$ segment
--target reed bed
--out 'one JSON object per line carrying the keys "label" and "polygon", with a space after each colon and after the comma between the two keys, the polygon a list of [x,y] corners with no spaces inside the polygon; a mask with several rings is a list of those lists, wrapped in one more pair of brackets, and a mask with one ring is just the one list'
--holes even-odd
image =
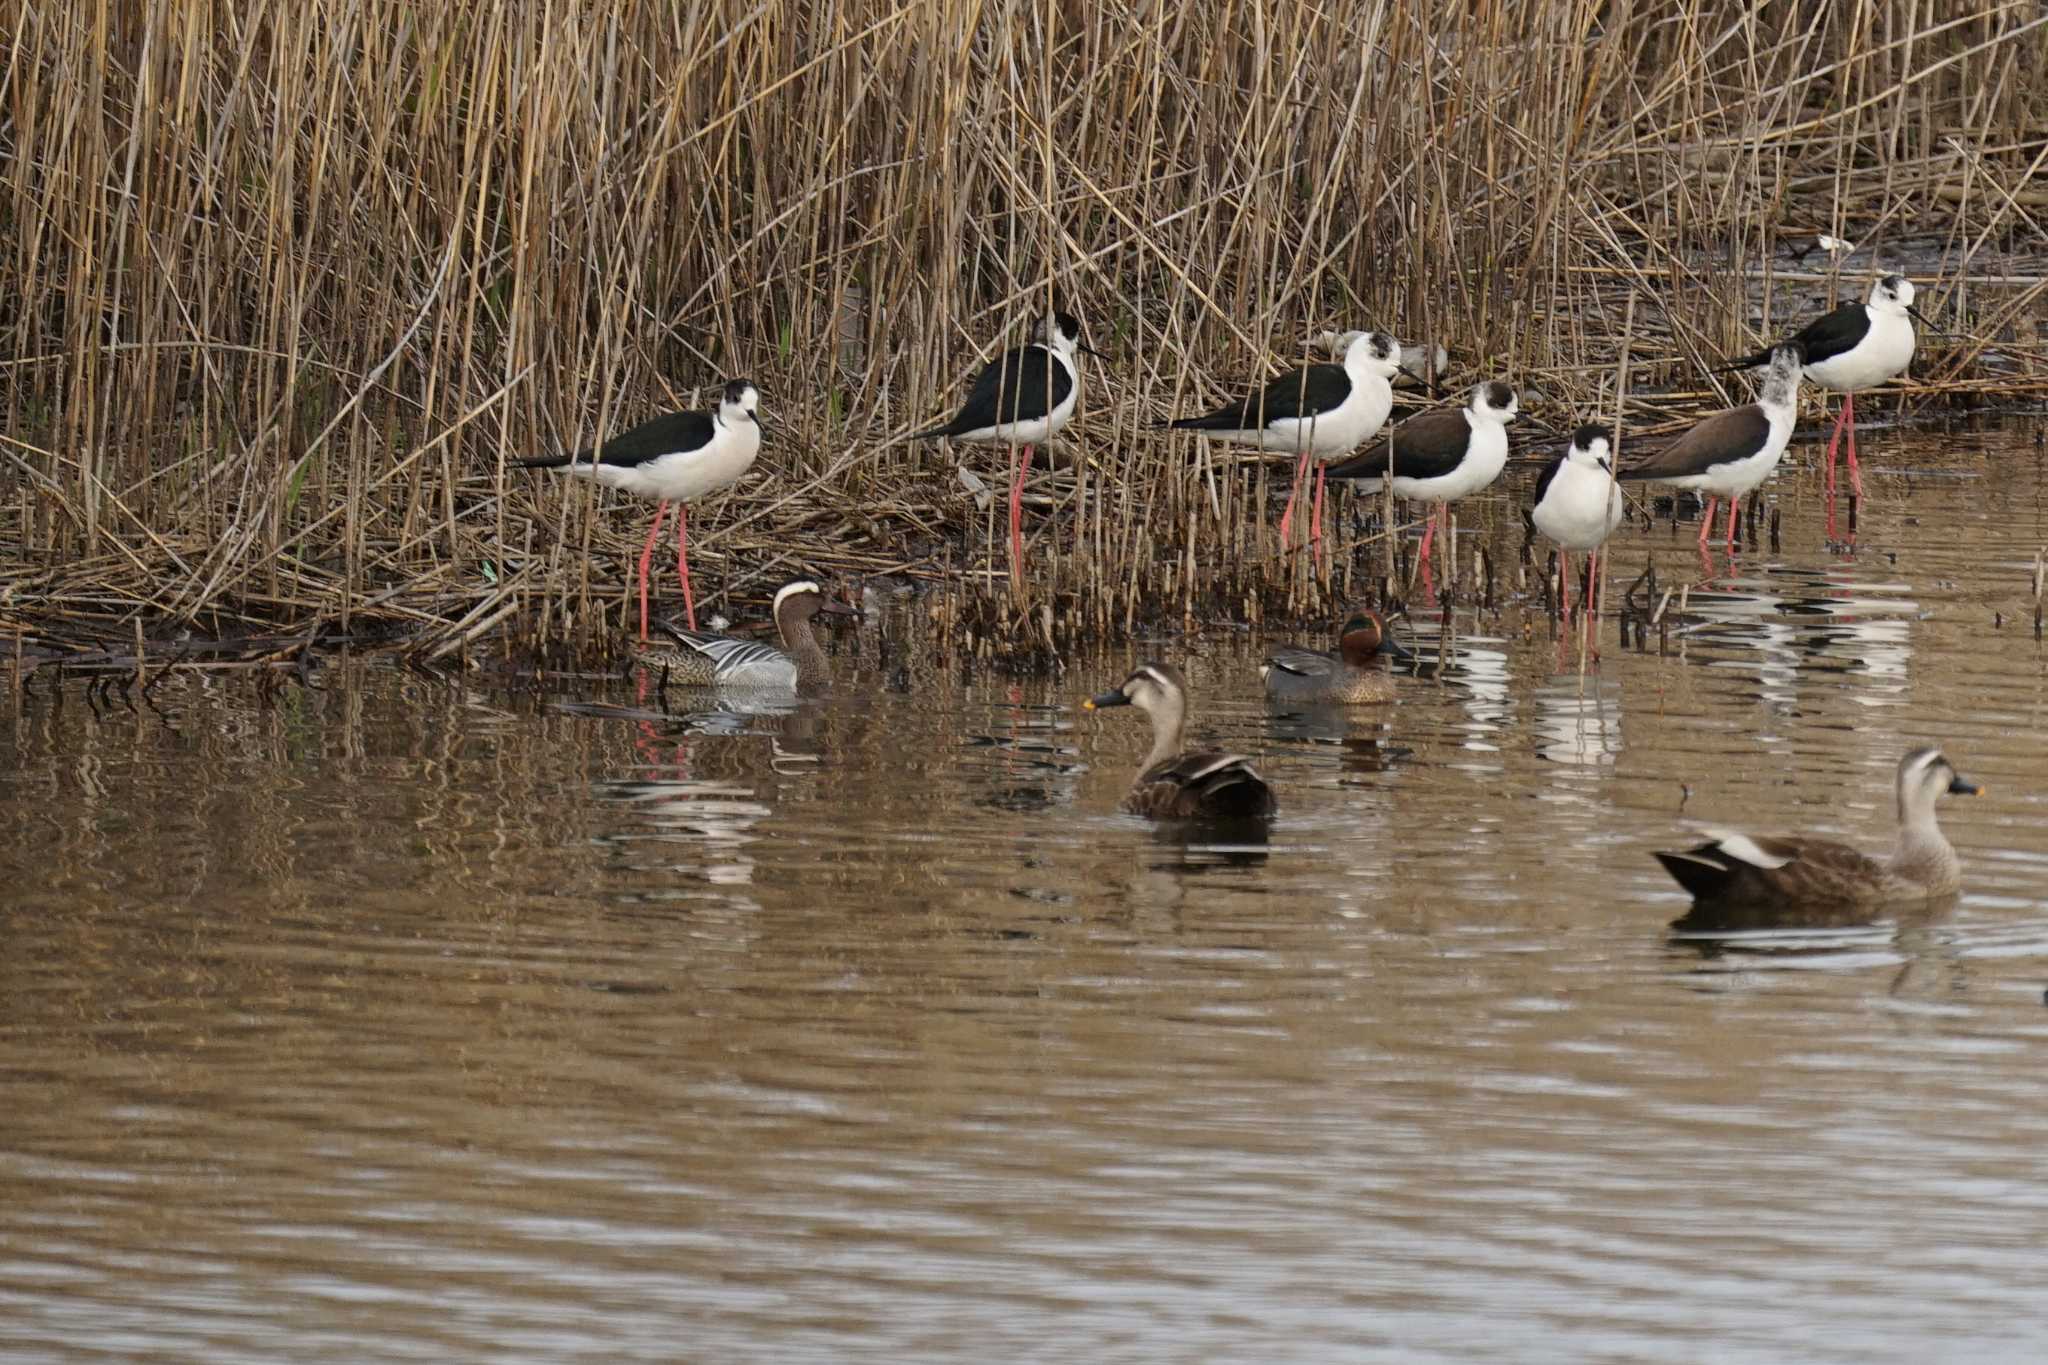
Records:
{"label": "reed bed", "polygon": [[[17,659],[176,646],[285,656],[328,641],[402,645],[423,661],[496,649],[539,657],[598,657],[619,640],[646,508],[575,482],[522,474],[508,459],[588,443],[744,374],[762,387],[773,434],[753,476],[692,512],[694,574],[714,607],[755,601],[795,574],[895,576],[948,587],[931,612],[940,631],[1024,658],[1149,622],[1315,610],[1385,568],[1344,520],[1330,577],[1274,542],[1269,493],[1287,467],[1150,430],[1269,365],[1297,361],[1321,328],[1367,326],[1453,345],[1452,384],[1497,374],[1524,386],[1523,445],[1592,416],[1621,421],[1627,441],[1729,397],[1703,366],[1895,267],[1923,282],[1923,304],[1963,339],[1924,344],[1908,406],[2043,395],[2048,202],[2048,16],[2031,0],[1957,13],[1925,0],[1786,5],[1249,0],[1210,6],[861,0],[680,5],[118,0],[108,6],[11,5],[0,85],[0,625]],[[899,438],[956,403],[962,378],[1058,298],[1114,359],[1086,370],[1082,413],[1032,488],[1032,574],[1013,592],[996,517],[959,479],[960,466],[999,484],[1001,452],[955,454]],[[1847,258],[1801,254],[1821,232],[1859,244]],[[1514,516],[1502,499],[1466,515]]]}

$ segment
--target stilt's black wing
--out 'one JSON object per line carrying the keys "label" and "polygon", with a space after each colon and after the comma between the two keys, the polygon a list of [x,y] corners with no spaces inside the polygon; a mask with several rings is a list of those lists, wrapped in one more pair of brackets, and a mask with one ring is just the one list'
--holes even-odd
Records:
{"label": "stilt's black wing", "polygon": [[[698,449],[709,443],[714,433],[713,419],[707,412],[674,412],[655,418],[614,437],[596,450],[596,463],[621,467],[634,467],[664,456]],[[518,464],[527,468],[549,468],[592,463],[592,451],[585,449],[572,456],[564,455],[521,460]]]}
{"label": "stilt's black wing", "polygon": [[[1822,363],[1853,348],[1869,331],[1869,316],[1866,306],[1859,301],[1841,305],[1813,321],[1788,340],[1804,347],[1806,365]],[[1769,364],[1772,348],[1766,348],[1739,359],[1730,361],[1719,367],[1720,371],[1756,368]]]}
{"label": "stilt's black wing", "polygon": [[1174,429],[1223,431],[1258,430],[1277,420],[1312,418],[1336,409],[1351,396],[1351,380],[1341,365],[1317,364],[1295,369],[1269,382],[1258,393],[1222,406],[1201,416],[1179,419],[1168,424]]}
{"label": "stilt's black wing", "polygon": [[1045,345],[1033,344],[1005,353],[981,371],[957,415],[945,425],[914,434],[912,439],[957,435],[1005,423],[1042,419],[1067,400],[1073,389],[1073,377]]}

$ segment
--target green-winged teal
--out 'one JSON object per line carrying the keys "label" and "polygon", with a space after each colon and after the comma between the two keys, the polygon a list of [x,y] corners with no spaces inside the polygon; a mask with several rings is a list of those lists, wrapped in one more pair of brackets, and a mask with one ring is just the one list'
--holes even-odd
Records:
{"label": "green-winged teal", "polygon": [[1374,666],[1374,658],[1383,650],[1397,658],[1413,658],[1412,653],[1395,639],[1379,613],[1367,610],[1352,614],[1340,627],[1338,651],[1331,653],[1288,644],[1275,648],[1260,666],[1267,695],[1274,700],[1360,704],[1379,704],[1394,701],[1397,689],[1391,674]]}

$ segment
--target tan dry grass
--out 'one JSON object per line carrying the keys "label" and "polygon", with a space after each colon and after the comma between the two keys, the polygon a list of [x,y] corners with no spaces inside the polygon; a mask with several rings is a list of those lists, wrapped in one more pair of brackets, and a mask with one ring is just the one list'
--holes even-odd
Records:
{"label": "tan dry grass", "polygon": [[[1316,606],[1330,589],[1274,544],[1244,460],[1147,430],[1267,364],[1298,357],[1318,327],[1363,325],[1454,341],[1464,365],[1535,389],[1549,427],[1616,410],[1616,363],[1627,345],[1631,429],[1719,400],[1700,364],[1838,289],[1826,266],[1786,268],[1785,249],[1826,230],[1904,262],[1988,342],[1918,366],[1940,395],[2048,388],[2042,340],[2048,17],[2030,0],[1968,14],[1911,1],[1799,5],[1244,0],[1214,6],[954,3],[568,4],[118,0],[106,7],[15,3],[0,10],[0,227],[0,628],[37,636],[83,620],[125,639],[134,621],[394,632],[431,654],[487,637],[562,645],[611,637],[644,510],[505,468],[514,455],[589,441],[742,373],[762,384],[779,436],[743,491],[694,515],[703,585],[753,595],[795,571],[894,570],[988,586],[966,616],[979,630],[1058,641],[1166,610],[1258,611]],[[1066,470],[1041,481],[1028,599],[1000,593],[1001,542],[937,448],[892,441],[956,400],[960,376],[1056,295],[1078,307],[1116,364],[1091,370]],[[1870,253],[1851,261],[1839,291],[1860,289]]]}

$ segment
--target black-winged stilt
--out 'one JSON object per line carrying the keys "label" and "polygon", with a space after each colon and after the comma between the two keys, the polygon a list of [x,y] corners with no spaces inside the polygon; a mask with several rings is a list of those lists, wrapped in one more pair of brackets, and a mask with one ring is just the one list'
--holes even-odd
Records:
{"label": "black-winged stilt", "polygon": [[[1830,491],[1834,489],[1837,449],[1846,434],[1847,461],[1853,493],[1860,498],[1862,493],[1855,441],[1854,394],[1877,386],[1906,371],[1917,345],[1911,317],[1926,321],[1914,307],[1915,286],[1903,276],[1892,273],[1873,282],[1865,302],[1844,304],[1813,321],[1788,340],[1801,346],[1806,354],[1804,376],[1826,389],[1845,394],[1827,449],[1826,482]],[[1759,367],[1769,363],[1773,348],[1766,348],[1720,366],[1718,372]]]}
{"label": "black-winged stilt", "polygon": [[1465,408],[1432,410],[1407,419],[1392,430],[1388,443],[1372,446],[1327,470],[1329,478],[1355,480],[1360,491],[1370,494],[1383,490],[1391,463],[1392,490],[1396,496],[1438,504],[1420,547],[1421,557],[1428,558],[1437,524],[1447,512],[1449,503],[1482,490],[1495,481],[1504,467],[1509,449],[1505,425],[1519,415],[1518,395],[1512,387],[1500,381],[1486,381],[1472,387]]}
{"label": "black-winged stilt", "polygon": [[1624,497],[1613,475],[1612,440],[1608,429],[1589,423],[1575,432],[1567,452],[1554,458],[1544,469],[1536,485],[1531,516],[1536,529],[1559,547],[1562,615],[1567,622],[1571,614],[1569,552],[1577,549],[1588,556],[1588,592],[1590,602],[1597,602],[1599,549],[1624,516]]}
{"label": "black-winged stilt", "polygon": [[1715,498],[1730,499],[1727,544],[1733,550],[1738,499],[1763,483],[1776,467],[1792,433],[1804,354],[1797,342],[1780,344],[1771,351],[1770,365],[1759,401],[1710,416],[1643,461],[1618,471],[1619,479],[1655,482],[1708,494],[1699,542],[1703,554],[1712,530]]}
{"label": "black-winged stilt", "polygon": [[657,417],[610,439],[592,451],[518,460],[519,467],[559,469],[656,502],[656,514],[639,561],[641,641],[647,640],[648,582],[652,553],[670,502],[676,502],[678,566],[690,629],[695,630],[694,606],[687,566],[685,504],[736,482],[754,462],[760,446],[759,392],[751,382],[738,378],[724,385],[718,406],[710,412],[676,412]]}
{"label": "black-winged stilt", "polygon": [[1080,387],[1075,352],[1101,355],[1081,342],[1081,326],[1077,316],[1055,310],[1040,323],[1035,341],[1002,354],[980,371],[960,409],[949,422],[911,434],[911,441],[941,437],[965,443],[1009,445],[1012,453],[1012,474],[1008,507],[1013,580],[1022,581],[1021,495],[1035,447],[1063,428],[1072,415]]}
{"label": "black-winged stilt", "polygon": [[1169,421],[1171,429],[1197,431],[1209,437],[1299,454],[1294,480],[1279,531],[1285,547],[1311,458],[1318,460],[1310,540],[1320,542],[1326,461],[1341,457],[1378,432],[1392,407],[1391,379],[1399,369],[1402,353],[1399,343],[1385,333],[1358,331],[1325,335],[1325,339],[1342,347],[1342,364],[1312,364],[1294,369],[1266,383],[1259,391],[1198,416]]}

